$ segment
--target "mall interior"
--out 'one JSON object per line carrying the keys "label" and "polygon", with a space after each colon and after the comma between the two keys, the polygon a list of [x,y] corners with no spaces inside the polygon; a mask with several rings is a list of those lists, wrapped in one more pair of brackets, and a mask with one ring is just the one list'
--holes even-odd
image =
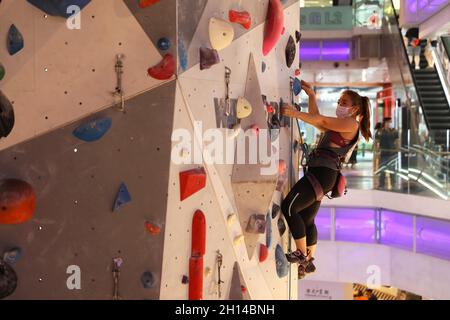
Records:
{"label": "mall interior", "polygon": [[[0,299],[14,300],[449,300],[450,292],[450,0],[108,0],[2,0],[0,10]],[[286,115],[284,107],[311,116],[314,102],[322,119],[335,118],[344,90],[351,90],[370,100],[370,139],[359,138],[341,159],[339,170],[347,183],[343,195],[320,198],[306,171],[311,155],[322,146],[330,130]],[[309,243],[306,265],[288,260],[298,251],[291,230],[291,205],[304,194],[300,191],[284,210],[290,190],[303,179],[314,190],[317,209],[312,224],[316,230],[317,244]]]}

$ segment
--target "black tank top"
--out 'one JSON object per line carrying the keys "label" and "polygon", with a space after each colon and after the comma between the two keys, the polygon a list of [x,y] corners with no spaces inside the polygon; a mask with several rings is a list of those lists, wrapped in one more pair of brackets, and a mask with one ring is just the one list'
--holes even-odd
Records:
{"label": "black tank top", "polygon": [[[359,131],[352,140],[344,139],[339,132],[329,130],[324,132],[316,147],[311,153],[308,158],[307,167],[327,167],[336,170],[340,170],[342,162],[344,161],[350,150],[352,150],[355,145],[358,141],[359,135]],[[338,145],[340,147],[335,147],[334,145]]]}

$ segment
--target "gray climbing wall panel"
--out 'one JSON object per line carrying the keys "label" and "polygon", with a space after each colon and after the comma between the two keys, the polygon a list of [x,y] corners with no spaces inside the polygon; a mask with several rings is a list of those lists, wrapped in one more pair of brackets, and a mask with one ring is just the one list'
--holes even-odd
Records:
{"label": "gray climbing wall panel", "polygon": [[124,0],[124,2],[155,46],[157,46],[158,41],[161,37],[165,37],[169,39],[171,43],[171,48],[167,51],[160,51],[161,54],[170,53],[175,57],[177,53],[176,48],[176,4],[177,0],[168,0],[160,1],[146,8],[139,8],[139,1],[135,0]]}
{"label": "gray climbing wall panel", "polygon": [[[15,267],[20,282],[11,299],[111,299],[113,291],[112,262],[113,257],[122,257],[124,261],[121,270],[119,292],[123,299],[158,299],[159,295],[164,241],[164,230],[168,187],[175,88],[176,82],[172,81],[151,91],[143,93],[128,101],[125,114],[110,108],[90,117],[0,152],[0,178],[20,178],[32,184],[37,194],[37,208],[32,221],[14,226],[0,225],[0,251],[12,246],[21,246],[24,255]],[[86,144],[72,136],[72,132],[79,124],[98,116],[110,116],[113,120],[112,128],[100,141]],[[112,207],[121,181],[125,182],[133,200],[113,213]],[[66,268],[71,265],[78,265],[81,269],[81,290],[68,290]],[[154,289],[145,289],[141,286],[140,278],[144,271],[152,271],[158,279]],[[145,228],[146,220],[162,227],[160,235],[150,235]]]}

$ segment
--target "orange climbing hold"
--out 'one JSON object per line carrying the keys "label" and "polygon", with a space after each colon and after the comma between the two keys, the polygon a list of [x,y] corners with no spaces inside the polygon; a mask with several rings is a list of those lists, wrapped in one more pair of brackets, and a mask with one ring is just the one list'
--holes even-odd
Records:
{"label": "orange climbing hold", "polygon": [[0,180],[0,224],[19,224],[27,221],[33,217],[36,205],[36,195],[31,185],[24,181],[13,179]]}
{"label": "orange climbing hold", "polygon": [[251,26],[251,18],[250,14],[246,11],[241,11],[241,12],[233,10],[229,10],[229,21],[231,22],[238,23],[248,30]]}
{"label": "orange climbing hold", "polygon": [[161,0],[141,0],[139,1],[139,5],[141,8],[145,8],[150,6],[154,4],[159,2]]}
{"label": "orange climbing hold", "polygon": [[152,67],[148,69],[148,74],[152,77],[158,80],[167,80],[171,78],[174,74],[175,70],[175,61],[172,55],[170,54],[166,54],[163,59],[159,64]]}
{"label": "orange climbing hold", "polygon": [[147,221],[145,224],[146,229],[148,232],[149,233],[153,235],[157,235],[160,234],[161,230],[162,229],[158,226]]}
{"label": "orange climbing hold", "polygon": [[204,167],[187,171],[179,173],[180,185],[180,201],[182,201],[194,194],[206,186],[206,173]]}

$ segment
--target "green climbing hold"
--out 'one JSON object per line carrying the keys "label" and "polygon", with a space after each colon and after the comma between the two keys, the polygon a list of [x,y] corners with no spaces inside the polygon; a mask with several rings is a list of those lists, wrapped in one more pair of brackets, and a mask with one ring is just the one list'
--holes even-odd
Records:
{"label": "green climbing hold", "polygon": [[4,78],[5,74],[5,70],[4,66],[0,63],[0,81]]}

